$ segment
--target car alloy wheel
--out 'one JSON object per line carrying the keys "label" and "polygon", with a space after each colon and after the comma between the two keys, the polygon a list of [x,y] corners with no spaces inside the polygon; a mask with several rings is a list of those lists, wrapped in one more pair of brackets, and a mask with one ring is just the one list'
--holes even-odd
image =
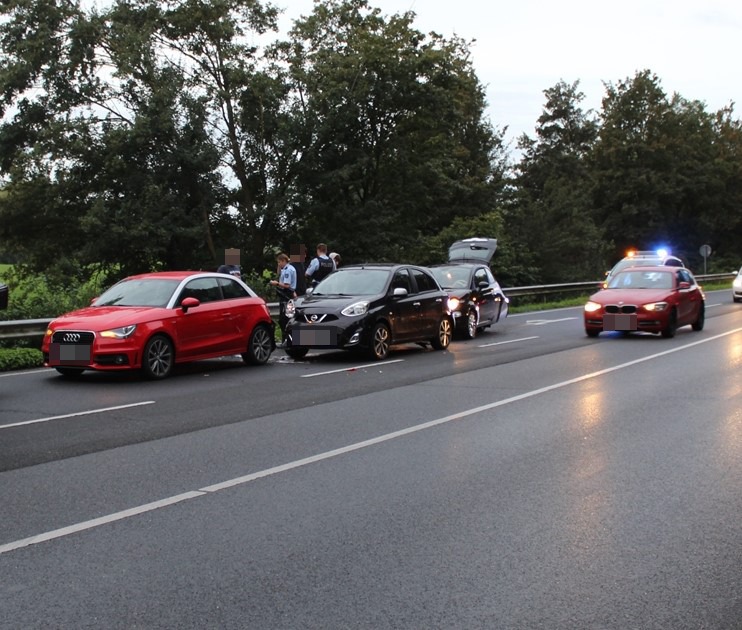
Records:
{"label": "car alloy wheel", "polygon": [[474,339],[478,332],[478,320],[476,312],[473,309],[468,312],[467,317],[467,323],[465,332],[468,339]]}
{"label": "car alloy wheel", "polygon": [[162,379],[167,377],[172,371],[174,360],[173,344],[168,338],[162,335],[156,335],[147,342],[144,352],[142,369],[145,376],[151,379]]}
{"label": "car alloy wheel", "polygon": [[390,341],[390,333],[388,327],[382,323],[377,323],[372,331],[371,344],[371,353],[373,358],[377,360],[382,360],[387,357],[389,351]]}
{"label": "car alloy wheel", "polygon": [[267,325],[258,325],[253,330],[248,343],[247,352],[242,354],[243,362],[255,365],[259,365],[267,362],[272,352],[273,344],[271,333]]}
{"label": "car alloy wheel", "polygon": [[439,323],[438,330],[438,334],[430,341],[433,347],[438,350],[444,350],[449,346],[452,335],[452,327],[450,318],[444,316]]}

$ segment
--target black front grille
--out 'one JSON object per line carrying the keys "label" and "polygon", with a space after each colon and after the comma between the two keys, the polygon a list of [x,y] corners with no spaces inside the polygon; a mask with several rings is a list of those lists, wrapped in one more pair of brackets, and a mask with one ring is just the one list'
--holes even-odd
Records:
{"label": "black front grille", "polygon": [[94,339],[94,332],[84,331],[60,330],[54,332],[52,338],[52,342],[56,343],[71,344],[92,344]]}
{"label": "black front grille", "polygon": [[326,323],[331,321],[335,321],[339,318],[333,314],[311,314],[303,313],[303,319],[308,323]]}
{"label": "black front grille", "polygon": [[616,314],[621,313],[637,313],[637,305],[606,305],[605,310],[606,313]]}

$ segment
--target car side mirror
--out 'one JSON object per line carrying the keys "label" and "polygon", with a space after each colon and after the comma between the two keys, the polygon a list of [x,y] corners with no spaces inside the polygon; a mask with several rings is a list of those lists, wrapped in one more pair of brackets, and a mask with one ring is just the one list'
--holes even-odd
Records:
{"label": "car side mirror", "polygon": [[685,281],[681,281],[678,285],[678,289],[681,290],[686,290],[690,289],[691,285],[689,282]]}
{"label": "car side mirror", "polygon": [[397,287],[393,289],[392,295],[395,297],[402,297],[408,295],[408,293],[407,289],[401,287]]}
{"label": "car side mirror", "polygon": [[489,282],[485,281],[480,281],[477,286],[478,286],[479,289],[486,289],[490,287]]}
{"label": "car side mirror", "polygon": [[314,287],[311,287],[311,286],[307,288],[305,292],[305,295],[310,295],[313,293],[314,289]]}
{"label": "car side mirror", "polygon": [[184,313],[187,313],[188,309],[196,307],[200,305],[200,301],[196,298],[192,297],[187,297],[182,300],[180,305]]}

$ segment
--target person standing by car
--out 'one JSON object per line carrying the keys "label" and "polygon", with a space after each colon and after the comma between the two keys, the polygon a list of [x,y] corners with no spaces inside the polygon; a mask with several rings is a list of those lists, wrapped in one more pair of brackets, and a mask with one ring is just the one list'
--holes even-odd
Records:
{"label": "person standing by car", "polygon": [[336,270],[340,267],[341,263],[341,257],[339,253],[333,252],[329,254],[329,256],[333,261],[335,265],[335,270]]}
{"label": "person standing by car", "polygon": [[301,296],[306,293],[307,281],[305,270],[306,270],[306,246],[302,244],[297,245],[292,245],[290,249],[290,265],[296,270],[296,290],[297,296]]}
{"label": "person standing by car", "polygon": [[289,301],[297,296],[296,289],[297,284],[296,271],[293,266],[289,264],[290,258],[284,253],[277,255],[277,259],[279,276],[278,280],[271,280],[270,284],[275,287],[279,298],[279,325],[282,335],[282,346],[285,342],[285,330],[288,319],[286,315],[286,306]]}
{"label": "person standing by car", "polygon": [[239,278],[241,278],[241,272],[239,264],[240,262],[240,249],[225,249],[225,264],[218,267],[217,272],[229,274]]}
{"label": "person standing by car", "polygon": [[334,261],[327,255],[327,245],[323,243],[319,243],[316,250],[317,256],[310,263],[306,271],[307,282],[312,286],[316,286],[319,282],[336,269]]}

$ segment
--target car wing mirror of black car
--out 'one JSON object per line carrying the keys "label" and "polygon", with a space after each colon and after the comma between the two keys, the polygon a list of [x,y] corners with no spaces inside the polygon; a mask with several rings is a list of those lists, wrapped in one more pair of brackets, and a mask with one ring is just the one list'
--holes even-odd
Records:
{"label": "car wing mirror of black car", "polygon": [[490,287],[490,286],[489,282],[485,281],[482,281],[478,283],[478,288],[481,289],[486,289]]}
{"label": "car wing mirror of black car", "polygon": [[408,293],[407,289],[401,287],[397,287],[393,289],[392,295],[395,297],[403,297],[407,295],[408,295]]}
{"label": "car wing mirror of black car", "polygon": [[190,308],[194,308],[200,305],[200,301],[196,298],[192,297],[186,297],[181,301],[180,305],[185,314]]}

